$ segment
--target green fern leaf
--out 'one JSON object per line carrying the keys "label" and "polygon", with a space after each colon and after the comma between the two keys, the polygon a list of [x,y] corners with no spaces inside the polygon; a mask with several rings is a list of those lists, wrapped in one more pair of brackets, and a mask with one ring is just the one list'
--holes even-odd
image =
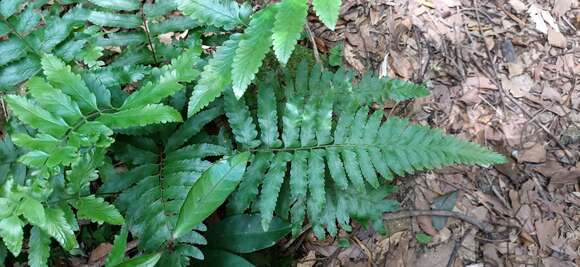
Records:
{"label": "green fern leaf", "polygon": [[201,77],[193,91],[188,104],[188,116],[191,116],[201,110],[222,93],[231,82],[231,67],[241,36],[240,34],[233,34],[228,41],[224,42],[222,46],[217,48],[213,58],[211,58],[201,74]]}
{"label": "green fern leaf", "polygon": [[114,242],[110,252],[106,259],[105,266],[107,267],[111,267],[115,266],[119,264],[124,261],[126,247],[127,245],[128,229],[127,225],[123,225],[121,229],[119,234],[115,236]]}
{"label": "green fern leaf", "polygon": [[277,12],[273,30],[273,41],[274,51],[278,59],[283,65],[287,64],[290,57],[304,28],[306,21],[306,17],[308,10],[308,2],[304,0],[285,0],[280,3],[279,10],[283,10],[283,12]]}
{"label": "green fern leaf", "polygon": [[122,263],[118,265],[115,266],[117,267],[154,267],[161,258],[162,257],[162,253],[160,251],[159,253],[143,255],[129,260]]}
{"label": "green fern leaf", "polygon": [[45,222],[46,217],[45,213],[44,208],[40,201],[30,197],[25,197],[21,204],[20,209],[25,219],[30,223],[36,225],[40,225]]}
{"label": "green fern leaf", "polygon": [[47,111],[37,106],[27,99],[21,96],[9,95],[5,97],[10,108],[19,119],[42,132],[58,137],[63,136],[69,128],[67,124],[62,118],[56,117]]}
{"label": "green fern leaf", "polygon": [[223,114],[223,105],[220,103],[215,106],[197,114],[191,117],[187,120],[168,138],[167,143],[165,147],[166,152],[172,151],[185,143],[189,139],[200,132],[202,129],[202,127],[219,116]]}
{"label": "green fern leaf", "polygon": [[142,106],[149,104],[153,104],[157,103],[165,98],[174,94],[185,87],[177,82],[177,72],[170,72],[160,77],[159,82],[155,83],[149,83],[139,90],[129,96],[122,105],[121,110],[125,110]]}
{"label": "green fern leaf", "polygon": [[39,60],[36,58],[28,57],[14,63],[4,67],[5,68],[0,69],[0,88],[5,90],[20,83],[33,76],[40,71],[41,67]]}
{"label": "green fern leaf", "polygon": [[276,103],[277,101],[274,91],[274,77],[270,75],[267,82],[260,87],[261,89],[258,95],[258,123],[261,130],[261,140],[263,144],[269,147],[280,147],[282,143],[279,139],[278,126],[278,119]]}
{"label": "green fern leaf", "polygon": [[121,225],[125,222],[123,218],[119,212],[114,206],[110,204],[105,202],[103,198],[96,198],[92,196],[80,198],[75,205],[78,210],[77,215],[79,219],[90,219],[91,221],[100,223],[105,222],[109,224],[117,225]]}
{"label": "green fern leaf", "polygon": [[341,4],[341,0],[313,0],[313,5],[315,10],[317,14],[321,20],[329,29],[334,30],[338,20],[339,12]]}
{"label": "green fern leaf", "polygon": [[87,87],[80,75],[73,73],[70,66],[66,65],[63,61],[52,55],[45,55],[41,61],[42,67],[45,75],[50,82],[72,98],[79,106],[83,112],[91,112],[97,110],[96,97]]}
{"label": "green fern leaf", "polygon": [[310,155],[308,161],[308,187],[309,195],[307,204],[308,208],[308,215],[311,220],[316,223],[321,219],[322,212],[325,205],[326,198],[325,193],[324,170],[323,150],[317,150],[310,151]]}
{"label": "green fern leaf", "polygon": [[206,171],[192,187],[180,211],[176,226],[173,232],[173,237],[177,239],[200,223],[219,207],[226,199],[229,194],[234,191],[240,181],[245,170],[250,153],[243,153],[225,160],[219,161]]}
{"label": "green fern leaf", "polygon": [[284,176],[286,168],[286,164],[290,155],[285,153],[277,153],[272,162],[270,168],[264,177],[264,181],[268,181],[263,186],[261,192],[261,197],[257,204],[262,217],[261,224],[264,231],[267,231],[273,218],[273,214],[275,209],[278,196],[281,187],[284,180]]}
{"label": "green fern leaf", "polygon": [[243,178],[237,191],[232,195],[228,204],[228,211],[233,214],[242,214],[258,196],[258,188],[261,183],[271,161],[274,156],[274,153],[259,153],[255,155]]}
{"label": "green fern leaf", "polygon": [[228,121],[233,132],[236,141],[245,147],[252,148],[257,147],[260,143],[260,141],[256,139],[258,133],[255,124],[243,97],[238,101],[231,90],[226,90],[224,97],[224,107]]}
{"label": "green fern leaf", "polygon": [[47,262],[50,255],[50,236],[44,233],[39,227],[35,226],[31,228],[30,238],[28,244],[29,248],[28,255],[28,264],[31,266],[46,267],[48,266]]}
{"label": "green fern leaf", "polygon": [[38,226],[46,233],[58,241],[65,250],[69,251],[78,246],[77,240],[73,231],[73,226],[69,223],[65,217],[65,213],[61,209],[55,208],[50,208],[45,210],[46,216],[46,222],[42,225]]}
{"label": "green fern leaf", "polygon": [[16,13],[23,1],[24,0],[4,0],[0,2],[0,14],[5,18],[7,18],[11,16]]}
{"label": "green fern leaf", "polygon": [[79,121],[83,115],[82,114],[77,104],[71,100],[69,96],[54,88],[49,84],[45,82],[42,78],[36,77],[32,77],[26,84],[34,99],[45,109],[55,115],[62,118],[69,124],[73,124]]}
{"label": "green fern leaf", "polygon": [[245,25],[247,19],[251,13],[251,7],[246,4],[239,5],[236,1],[230,0],[179,0],[179,8],[185,15],[190,16],[201,23],[223,28],[226,30],[231,30],[240,25]]}
{"label": "green fern leaf", "polygon": [[96,120],[111,128],[118,129],[124,129],[132,127],[141,126],[158,123],[178,122],[182,121],[181,114],[171,107],[160,104],[145,105],[147,106],[123,110],[115,113],[105,113],[98,117]]}
{"label": "green fern leaf", "polygon": [[138,10],[140,7],[140,2],[136,0],[112,0],[114,1],[108,0],[91,0],[89,1],[93,3],[96,5],[107,9],[120,10],[129,11]]}
{"label": "green fern leaf", "polygon": [[[132,29],[140,27],[143,23],[143,22],[140,16],[129,14],[125,14],[111,13],[99,11],[90,10],[87,19],[92,23],[100,26],[111,27],[116,27],[128,29]],[[107,0],[103,2],[108,2]]]}
{"label": "green fern leaf", "polygon": [[11,38],[7,40],[0,42],[0,52],[3,56],[0,59],[0,66],[2,66],[26,56],[27,52],[26,45],[19,39],[15,38]]}
{"label": "green fern leaf", "polygon": [[307,161],[308,153],[305,151],[296,151],[291,162],[290,177],[290,191],[291,195],[290,199],[293,204],[290,211],[291,215],[293,236],[297,236],[300,232],[305,216],[305,211],[306,205],[305,200],[307,197],[308,180],[306,171],[307,169]]}
{"label": "green fern leaf", "polygon": [[20,254],[22,248],[23,240],[23,229],[24,223],[15,215],[10,217],[4,218],[0,221],[0,236],[3,239],[4,243],[10,252],[16,257]]}
{"label": "green fern leaf", "polygon": [[261,10],[254,15],[248,27],[242,35],[233,61],[232,70],[233,90],[237,99],[241,98],[249,85],[254,79],[266,55],[269,51],[271,44],[272,30],[271,26],[274,22],[277,9],[272,7]]}

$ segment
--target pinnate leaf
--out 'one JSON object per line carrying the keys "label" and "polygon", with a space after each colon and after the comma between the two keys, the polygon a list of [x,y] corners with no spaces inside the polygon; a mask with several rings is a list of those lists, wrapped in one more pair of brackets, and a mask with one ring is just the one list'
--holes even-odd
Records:
{"label": "pinnate leaf", "polygon": [[317,14],[321,20],[329,29],[334,30],[338,20],[339,12],[341,4],[341,0],[313,0],[313,5],[315,10]]}
{"label": "pinnate leaf", "polygon": [[300,37],[305,25],[308,8],[308,2],[304,0],[285,0],[280,3],[279,9],[283,12],[277,12],[273,30],[273,45],[276,56],[281,63],[285,65],[288,61]]}
{"label": "pinnate leaf", "polygon": [[103,114],[96,120],[103,123],[111,128],[120,129],[139,126],[144,126],[149,124],[173,122],[178,122],[183,121],[178,111],[171,107],[160,104],[145,105],[147,106],[123,110],[115,113],[109,113]]}
{"label": "pinnate leaf", "polygon": [[233,61],[232,70],[233,89],[235,96],[239,99],[245,92],[250,83],[254,80],[255,76],[271,46],[272,26],[275,20],[276,8],[273,7],[262,10],[255,14],[248,27],[242,35],[240,43]]}
{"label": "pinnate leaf", "polygon": [[93,196],[80,198],[77,202],[76,206],[78,210],[77,215],[79,219],[89,219],[94,222],[105,222],[109,224],[117,225],[121,225],[124,223],[124,219],[117,209],[112,205],[106,202],[101,198],[97,198]]}
{"label": "pinnate leaf", "polygon": [[118,265],[115,266],[117,267],[154,267],[160,259],[162,255],[161,253],[156,253],[154,254],[149,254],[137,257],[124,262]]}
{"label": "pinnate leaf", "polygon": [[83,112],[89,112],[97,110],[96,97],[87,87],[80,75],[73,73],[70,66],[66,65],[62,60],[53,55],[45,55],[41,61],[43,71],[48,80],[56,87],[57,87],[72,98],[79,106]]}
{"label": "pinnate leaf", "polygon": [[61,118],[56,117],[47,111],[39,107],[29,100],[24,97],[15,95],[6,95],[6,101],[10,108],[19,119],[42,132],[58,137],[62,136],[69,128],[66,122]]}
{"label": "pinnate leaf", "polygon": [[226,30],[230,30],[239,25],[245,24],[246,19],[251,13],[251,7],[246,4],[239,5],[236,1],[232,0],[181,0],[178,8],[186,15],[190,16],[194,19],[201,23],[218,27],[222,27]]}
{"label": "pinnate leaf", "polygon": [[28,244],[29,249],[28,254],[28,263],[30,266],[41,267],[46,267],[48,266],[47,262],[50,255],[50,236],[44,233],[39,227],[35,226],[31,228],[30,238]]}
{"label": "pinnate leaf", "polygon": [[18,256],[21,252],[23,241],[23,226],[24,224],[17,216],[13,215],[13,216],[0,220],[0,236],[3,239],[4,243],[8,249],[14,256]]}
{"label": "pinnate leaf", "polygon": [[105,267],[112,267],[117,265],[122,262],[123,262],[127,243],[128,229],[127,225],[123,225],[119,234],[115,236],[113,246],[106,260]]}

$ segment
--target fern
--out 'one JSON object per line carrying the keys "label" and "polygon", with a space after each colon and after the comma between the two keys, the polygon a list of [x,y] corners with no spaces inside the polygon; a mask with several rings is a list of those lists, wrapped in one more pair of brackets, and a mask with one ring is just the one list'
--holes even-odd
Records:
{"label": "fern", "polygon": [[[35,75],[41,70],[40,61],[40,56],[44,53],[49,53],[56,50],[59,54],[65,53],[67,44],[74,42],[83,42],[83,36],[73,37],[69,38],[73,28],[79,24],[78,9],[71,9],[60,18],[57,14],[43,14],[38,10],[43,1],[3,1],[4,12],[1,12],[0,21],[0,37],[3,37],[0,43],[0,53],[3,55],[0,61],[0,89],[5,91]],[[47,21],[40,22],[43,15]],[[24,3],[25,7],[21,7]]]}
{"label": "fern", "polygon": [[187,15],[192,17],[201,23],[217,27],[221,27],[227,30],[231,30],[240,25],[247,25],[247,19],[251,12],[251,7],[246,4],[240,5],[234,1],[208,0],[185,0],[180,2],[179,9],[183,11]]}
{"label": "fern", "polygon": [[[189,227],[183,228],[177,234],[178,216],[186,198],[190,189],[202,175],[212,164],[205,158],[225,155],[230,153],[228,148],[223,146],[205,143],[188,145],[188,140],[200,132],[205,124],[224,113],[221,105],[217,105],[190,118],[161,144],[156,144],[154,140],[149,138],[143,138],[138,142],[125,142],[114,150],[121,156],[120,160],[131,166],[127,171],[109,179],[101,188],[101,193],[120,193],[116,203],[120,210],[127,215],[131,233],[140,240],[140,250],[146,253],[169,249],[167,253],[163,253],[159,264],[169,266],[183,266],[188,264],[190,258],[203,259],[201,252],[196,246],[206,244],[206,239],[196,231],[204,231],[205,227],[200,221],[194,224],[196,232]],[[200,208],[188,209],[188,213],[201,211]],[[213,193],[208,197],[217,197],[221,195]],[[202,199],[201,194],[195,197]],[[174,235],[180,236],[175,239]]]}
{"label": "fern", "polygon": [[[15,144],[27,150],[18,160],[37,172],[32,172],[31,186],[48,189],[51,177],[66,174],[63,182],[64,193],[49,201],[70,204],[56,206],[48,204],[50,193],[42,196],[33,196],[29,193],[17,191],[10,186],[12,180],[5,181],[5,189],[0,194],[0,198],[20,207],[18,210],[6,210],[8,219],[1,219],[2,232],[0,234],[14,256],[19,255],[23,237],[20,233],[25,225],[20,216],[35,227],[32,244],[39,255],[29,254],[31,262],[40,265],[45,264],[49,243],[46,236],[54,237],[66,250],[71,250],[78,246],[74,231],[79,230],[71,206],[77,210],[76,218],[112,224],[124,224],[124,219],[117,209],[102,198],[90,194],[89,183],[97,178],[96,169],[102,166],[106,150],[113,142],[113,129],[181,120],[181,115],[175,109],[157,102],[184,88],[177,82],[190,81],[195,77],[185,65],[194,63],[195,59],[190,52],[184,57],[161,69],[161,78],[155,82],[149,83],[133,97],[127,99],[121,108],[110,107],[107,95],[86,84],[81,76],[73,72],[63,61],[52,55],[45,55],[40,59],[45,78],[33,77],[26,83],[32,98],[12,94],[5,97],[8,106],[20,121],[37,130],[37,132],[15,134],[10,137]],[[2,149],[14,149],[6,138]],[[102,110],[99,103],[105,103],[108,108]]]}
{"label": "fern", "polygon": [[[332,235],[336,234],[336,220],[343,226],[348,225],[348,218],[353,217],[359,220],[377,221],[383,212],[393,210],[396,205],[391,201],[381,204],[373,204],[374,209],[364,208],[371,202],[380,203],[386,195],[382,179],[389,181],[396,176],[404,176],[419,171],[432,169],[453,164],[489,165],[504,162],[503,157],[471,143],[449,136],[443,135],[441,131],[422,126],[414,125],[403,119],[391,118],[383,122],[383,111],[370,112],[366,106],[353,110],[354,105],[335,104],[369,102],[379,94],[362,96],[348,91],[347,87],[327,87],[334,77],[345,77],[340,73],[321,72],[316,66],[308,77],[303,71],[297,74],[298,78],[287,85],[285,100],[279,108],[262,103],[277,103],[271,83],[258,87],[258,100],[257,125],[248,112],[226,113],[241,149],[252,151],[256,154],[240,187],[233,195],[228,206],[231,213],[241,213],[252,206],[262,214],[262,226],[267,228],[280,201],[279,197],[284,178],[289,170],[290,200],[290,213],[295,235],[299,231],[306,213],[319,237],[324,237],[324,226]],[[387,82],[388,86],[382,90],[383,96],[397,98],[410,88],[417,89],[409,86],[393,87],[394,82]],[[232,94],[225,93],[226,103],[237,110],[243,110],[244,101],[235,99]],[[279,138],[277,125],[282,125],[281,134],[284,146],[275,141]],[[370,199],[351,200],[361,195],[368,194]],[[259,128],[260,139],[254,134],[249,134]],[[337,120],[333,120],[333,112],[339,115]],[[385,84],[379,80],[374,80],[376,84]],[[284,110],[279,116],[276,110]],[[330,176],[325,178],[326,168]],[[287,214],[277,214],[283,218]]]}

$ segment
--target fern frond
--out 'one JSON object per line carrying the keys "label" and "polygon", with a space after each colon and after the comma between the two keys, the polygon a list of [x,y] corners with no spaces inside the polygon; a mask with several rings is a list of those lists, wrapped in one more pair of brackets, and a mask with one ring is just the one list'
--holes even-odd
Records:
{"label": "fern frond", "polygon": [[313,0],[313,5],[315,10],[317,14],[321,20],[329,29],[334,30],[338,19],[340,7],[342,0]]}
{"label": "fern frond", "polygon": [[249,85],[253,80],[271,46],[272,28],[277,10],[276,8],[266,8],[256,13],[242,35],[237,49],[236,50],[232,66],[232,71],[233,89],[235,96],[239,99],[244,93]]}
{"label": "fern frond", "polygon": [[245,3],[241,5],[232,0],[179,0],[179,9],[186,15],[190,16],[196,20],[203,24],[224,28],[226,30],[231,30],[240,25],[245,25],[248,18],[252,11],[250,6]]}
{"label": "fern frond", "polygon": [[172,107],[160,104],[151,104],[141,107],[127,109],[113,113],[107,113],[103,114],[96,119],[98,121],[112,128],[118,129],[122,129],[139,126],[144,126],[149,124],[175,122],[181,122],[182,120],[181,116],[178,111],[173,108]]}
{"label": "fern frond", "polygon": [[114,1],[108,0],[90,0],[90,2],[94,3],[94,4],[107,9],[119,10],[130,11],[138,10],[140,7],[140,2],[136,0],[112,0]]}
{"label": "fern frond", "polygon": [[188,116],[191,116],[198,112],[205,107],[216,98],[221,95],[224,90],[231,84],[231,64],[232,66],[236,50],[240,41],[241,34],[233,34],[228,41],[224,42],[222,46],[218,47],[213,57],[204,68],[201,74],[201,77],[193,91],[188,104]]}
{"label": "fern frond", "polygon": [[[503,162],[503,157],[479,146],[442,133],[438,130],[411,124],[406,120],[391,118],[384,123],[382,110],[369,113],[369,108],[364,106],[356,110],[338,105],[335,101],[348,102],[357,97],[357,92],[346,91],[347,86],[332,86],[337,79],[344,79],[345,74],[325,72],[315,67],[308,76],[307,71],[301,70],[294,81],[286,86],[286,100],[277,108],[266,105],[277,101],[275,83],[258,83],[257,112],[257,122],[251,115],[245,99],[236,100],[230,90],[225,94],[225,107],[227,116],[241,151],[248,150],[257,153],[239,189],[232,197],[229,204],[230,212],[239,213],[250,207],[253,201],[262,216],[262,224],[265,229],[274,215],[276,206],[283,206],[280,201],[289,201],[293,233],[298,233],[307,214],[316,234],[324,238],[325,229],[331,234],[337,234],[337,221],[343,228],[347,226],[350,217],[365,221],[377,221],[382,212],[394,209],[397,203],[390,201],[382,202],[385,195],[383,181],[393,180],[393,173],[400,176],[453,164],[464,164],[485,166]],[[280,190],[287,172],[290,198],[282,199]],[[353,199],[356,194],[370,196],[368,200]],[[370,202],[376,202],[374,208],[361,208]],[[276,141],[281,134],[284,145],[280,146]],[[277,116],[277,110],[283,110],[282,117]],[[258,127],[262,138],[257,140]],[[333,114],[337,114],[339,121],[335,121]],[[281,133],[277,130],[280,124],[283,128]],[[385,96],[390,92],[382,90]],[[325,177],[327,167],[329,178]]]}
{"label": "fern frond", "polygon": [[284,0],[278,5],[280,5],[278,9],[284,12],[277,12],[275,19],[273,30],[273,37],[272,35],[274,51],[279,61],[284,65],[287,63],[291,55],[304,28],[306,21],[306,17],[308,10],[308,2],[304,0]]}
{"label": "fern frond", "polygon": [[187,266],[190,257],[202,259],[204,255],[194,246],[207,244],[207,240],[196,231],[206,231],[202,223],[193,231],[181,229],[178,238],[173,241],[179,212],[192,186],[212,164],[205,158],[225,155],[229,153],[229,148],[212,144],[188,144],[188,140],[193,136],[201,132],[202,128],[214,118],[223,113],[222,107],[218,106],[195,115],[177,128],[173,134],[168,136],[162,144],[158,144],[149,138],[143,137],[140,141],[125,142],[120,146],[115,148],[118,159],[130,166],[127,172],[121,174],[124,179],[109,179],[101,188],[101,192],[106,193],[121,192],[115,204],[124,215],[132,235],[140,240],[139,249],[145,253],[157,251],[168,247],[171,239],[175,248],[164,253],[160,261],[171,266]]}
{"label": "fern frond", "polygon": [[41,62],[44,73],[48,80],[67,94],[77,103],[83,112],[89,112],[97,110],[96,97],[87,87],[80,75],[76,74],[71,71],[71,67],[67,65],[57,57],[52,55],[47,55],[43,57]]}

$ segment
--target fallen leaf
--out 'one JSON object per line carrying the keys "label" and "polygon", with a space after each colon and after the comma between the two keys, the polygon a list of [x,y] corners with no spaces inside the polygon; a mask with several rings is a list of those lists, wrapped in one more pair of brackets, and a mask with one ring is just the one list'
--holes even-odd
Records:
{"label": "fallen leaf", "polygon": [[553,29],[558,32],[560,32],[560,31],[555,19],[554,19],[548,11],[542,9],[540,12],[542,17],[547,24]]}
{"label": "fallen leaf", "polygon": [[547,87],[544,87],[541,95],[542,99],[553,101],[558,103],[562,103],[562,97],[559,91],[555,88],[550,86],[545,86]]}
{"label": "fallen leaf", "polygon": [[507,65],[509,74],[509,78],[512,78],[519,75],[523,74],[524,68],[525,67],[521,64],[517,63],[508,63]]}
{"label": "fallen leaf", "polygon": [[355,69],[360,73],[364,72],[365,67],[363,63],[358,59],[355,53],[355,48],[349,44],[345,44],[344,55],[346,61]]}
{"label": "fallen leaf", "polygon": [[534,85],[534,82],[528,74],[522,74],[524,75],[517,76],[510,79],[506,78],[502,78],[502,86],[510,92],[514,97],[519,98],[527,96]]}
{"label": "fallen leaf", "polygon": [[526,4],[519,0],[509,0],[509,2],[508,2],[513,9],[518,13],[523,13],[526,9]]}
{"label": "fallen leaf", "polygon": [[541,219],[543,220],[538,220],[535,222],[535,226],[538,239],[540,246],[543,250],[548,251],[551,244],[552,237],[553,238],[556,234],[558,229],[557,224],[555,219],[551,220],[545,220]]}
{"label": "fallen leaf", "polygon": [[482,75],[477,75],[479,76],[471,76],[466,78],[463,85],[474,88],[483,89],[497,90],[497,86],[488,78]]}
{"label": "fallen leaf", "polygon": [[580,170],[575,169],[571,171],[561,171],[557,172],[550,176],[550,184],[575,184],[579,182],[580,182]]}
{"label": "fallen leaf", "polygon": [[541,163],[546,161],[546,151],[543,144],[536,144],[535,145],[528,149],[524,150],[518,158],[519,163],[520,162]]}
{"label": "fallen leaf", "polygon": [[95,262],[105,257],[112,249],[112,245],[109,243],[100,243],[96,248],[91,251],[89,259],[89,262]]}
{"label": "fallen leaf", "polygon": [[548,36],[547,36],[549,44],[555,47],[562,48],[566,48],[567,46],[567,40],[565,36],[561,33],[551,29],[549,29],[548,32]]}
{"label": "fallen leaf", "polygon": [[307,255],[298,261],[297,266],[298,267],[311,267],[315,265],[316,263],[316,254],[314,250],[310,250]]}
{"label": "fallen leaf", "polygon": [[393,54],[390,54],[391,62],[391,66],[392,68],[395,72],[397,74],[403,78],[408,80],[412,77],[413,69],[413,67],[411,63],[407,57],[402,56],[395,53],[391,53]]}
{"label": "fallen leaf", "polygon": [[[417,222],[422,230],[426,233],[432,236],[433,236],[437,235],[437,231],[433,226],[430,216],[419,216],[417,217],[416,218]],[[417,209],[426,210],[430,209],[430,205],[428,201],[426,199],[423,193],[422,193],[420,189],[416,190],[415,206]]]}
{"label": "fallen leaf", "polygon": [[535,29],[540,32],[544,34],[547,34],[548,30],[548,28],[543,18],[542,19],[541,11],[536,5],[532,4],[528,10],[529,11],[527,11],[530,17],[531,21],[533,21],[535,25]]}
{"label": "fallen leaf", "polygon": [[553,7],[552,12],[556,17],[562,16],[568,11],[572,8],[572,0],[556,0],[554,3],[554,7]]}

